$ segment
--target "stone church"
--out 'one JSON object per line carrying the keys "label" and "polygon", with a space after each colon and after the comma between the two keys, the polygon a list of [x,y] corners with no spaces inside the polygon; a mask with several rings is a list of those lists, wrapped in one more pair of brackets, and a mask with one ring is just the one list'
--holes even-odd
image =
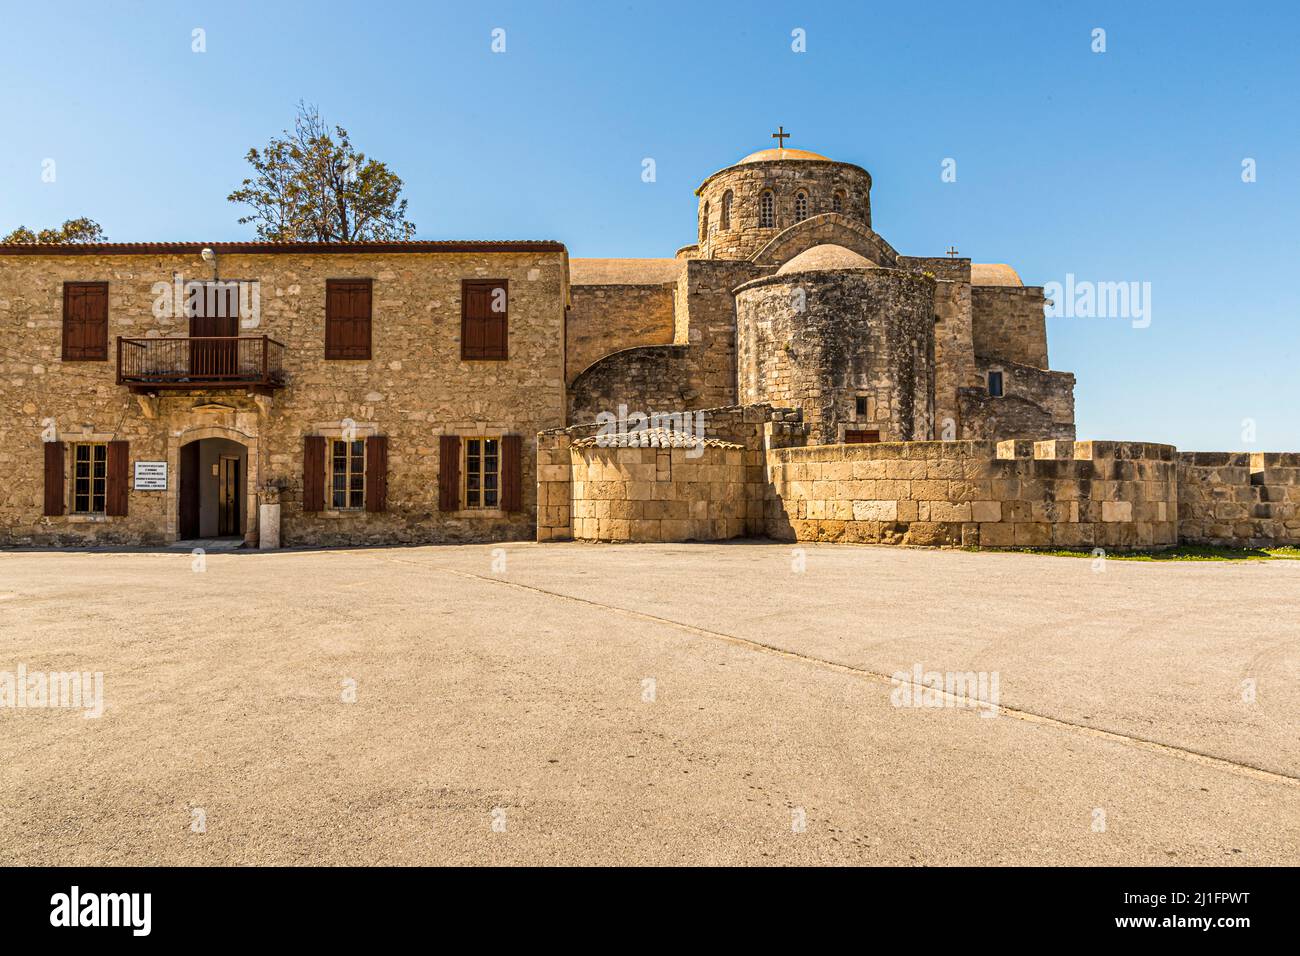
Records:
{"label": "stone church", "polygon": [[633,409],[703,408],[761,402],[800,407],[817,443],[1021,437],[1074,439],[1073,374],[1049,370],[1042,287],[1025,287],[1013,268],[956,258],[902,256],[872,228],[871,175],[860,167],[802,149],[763,149],[706,178],[698,189],[698,242],[679,250],[673,259],[572,259],[568,339],[569,419],[576,424],[623,403]]}
{"label": "stone church", "polygon": [[900,254],[872,228],[870,173],[859,166],[785,146],[780,142],[706,177],[698,189],[697,241],[661,259],[571,259],[561,242],[206,243],[190,242],[0,245],[0,474],[0,546],[165,545],[274,547],[521,540],[690,541],[761,535],[780,539],[981,546],[1163,547],[1180,542],[1271,544],[1300,541],[1300,456],[1274,453],[1184,453],[1152,443],[1075,441],[1072,374],[1049,369],[1042,288],[1025,286],[1011,266]]}

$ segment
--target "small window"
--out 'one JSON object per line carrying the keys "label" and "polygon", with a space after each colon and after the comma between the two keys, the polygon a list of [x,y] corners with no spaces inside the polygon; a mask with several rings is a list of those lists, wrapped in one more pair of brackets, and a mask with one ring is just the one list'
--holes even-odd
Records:
{"label": "small window", "polygon": [[995,370],[987,372],[987,392],[990,397],[1002,397],[1004,393],[1003,371],[999,370]]}
{"label": "small window", "polygon": [[365,504],[365,441],[334,439],[331,443],[331,505],[334,510],[361,510]]}
{"label": "small window", "polygon": [[724,231],[730,230],[731,226],[731,210],[734,196],[732,191],[728,190],[724,194],[722,201],[721,214],[721,223],[720,228]]}
{"label": "small window", "polygon": [[868,414],[868,396],[856,396],[855,407],[856,417],[859,419],[865,419]]}
{"label": "small window", "polygon": [[710,211],[710,205],[707,200],[703,206],[700,227],[700,235],[699,239],[700,243],[706,243],[708,235],[708,227]]}
{"label": "small window", "polygon": [[464,505],[466,509],[493,509],[499,507],[501,457],[500,456],[500,439],[480,437],[464,439],[465,454]]}
{"label": "small window", "polygon": [[364,360],[371,358],[371,318],[372,284],[370,279],[355,280],[326,280],[325,359]]}
{"label": "small window", "polygon": [[844,443],[876,443],[880,442],[880,434],[879,430],[846,430],[845,434]]}
{"label": "small window", "polygon": [[108,357],[108,282],[65,282],[63,287],[62,356],[63,361],[106,361]]}
{"label": "small window", "polygon": [[832,212],[839,214],[844,212],[844,196],[843,192],[838,191],[833,194],[832,203]]}
{"label": "small window", "polygon": [[760,195],[759,206],[759,228],[775,228],[775,211],[774,196],[771,191],[765,191]]}
{"label": "small window", "polygon": [[107,446],[103,443],[79,443],[74,445],[73,512],[80,514],[105,514],[107,482]]}
{"label": "small window", "polygon": [[508,280],[462,280],[462,325],[461,360],[506,360],[508,356]]}
{"label": "small window", "polygon": [[795,201],[795,221],[798,222],[808,218],[808,199],[807,194],[801,191],[796,194]]}

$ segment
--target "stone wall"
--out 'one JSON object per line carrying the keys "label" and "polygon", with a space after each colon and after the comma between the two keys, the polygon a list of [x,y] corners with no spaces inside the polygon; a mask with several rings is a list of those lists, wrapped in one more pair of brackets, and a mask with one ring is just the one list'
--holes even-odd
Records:
{"label": "stone wall", "polygon": [[1043,291],[1041,287],[973,286],[971,292],[973,332],[973,347],[975,354],[1043,369],[1049,368]]}
{"label": "stone wall", "polygon": [[[282,540],[288,546],[530,538],[534,532],[535,485],[525,481],[522,511],[439,512],[438,508],[438,435],[527,435],[565,423],[563,335],[566,274],[564,249],[552,243],[535,252],[219,253],[220,276],[259,282],[260,320],[241,334],[266,334],[283,343],[287,385],[268,400],[237,391],[210,390],[138,400],[116,382],[115,338],[186,335],[187,319],[154,313],[156,282],[169,287],[176,272],[186,279],[211,279],[214,267],[194,252],[143,254],[0,255],[0,319],[9,336],[0,356],[0,461],[6,480],[0,488],[0,542],[7,544],[162,544],[178,536],[179,447],[195,438],[218,437],[240,442],[248,451],[246,539],[256,541],[257,489],[269,479],[283,479]],[[62,441],[130,441],[129,459],[169,462],[167,491],[130,491],[126,517],[43,516],[43,431]],[[389,437],[387,512],[333,511],[306,514],[302,509],[303,436],[338,435],[350,419],[360,437],[379,433]],[[509,361],[460,361],[461,279],[506,279],[509,283]],[[373,279],[372,359],[326,361],[323,356],[326,278]],[[72,280],[109,282],[109,361],[61,361],[62,283]],[[524,440],[523,474],[535,473],[533,442]]]}
{"label": "stone wall", "polygon": [[694,410],[726,406],[736,402],[735,339],[735,305],[732,290],[741,283],[767,271],[750,263],[688,259],[675,289],[676,314],[673,346],[647,346],[620,351],[594,363],[574,379],[570,388],[568,419],[570,425],[593,421],[601,411],[616,411],[620,405],[647,413],[657,410]]}
{"label": "stone wall", "polygon": [[[704,258],[729,259],[749,259],[784,229],[796,224],[795,197],[801,190],[808,198],[807,217],[833,212],[833,198],[838,191],[844,198],[843,216],[869,228],[871,224],[870,195],[871,177],[863,168],[850,164],[827,161],[785,159],[742,163],[722,170],[707,179],[698,189],[699,203],[697,219],[698,255]],[[759,227],[759,196],[768,189],[774,193],[775,223],[773,227]],[[733,195],[729,228],[723,229],[721,220],[724,196],[729,192]]]}
{"label": "stone wall", "polygon": [[[800,411],[761,405],[714,408],[695,412],[677,430],[685,430],[697,438],[734,445],[741,449],[741,458],[745,525],[740,533],[757,537],[765,533],[767,485],[766,450],[805,443],[807,435]],[[580,488],[573,485],[580,460],[595,454],[590,448],[574,447],[575,442],[582,442],[603,433],[600,425],[592,423],[545,431],[538,435],[538,505],[537,541],[570,540],[576,536],[573,520],[579,509],[585,519],[606,517],[579,506],[579,502],[596,494],[598,500],[614,500],[610,491],[585,484]],[[670,472],[670,477],[647,499],[638,497],[633,500],[679,500],[687,504],[702,495],[705,502],[718,496],[718,489],[669,485],[682,480],[680,472]],[[610,541],[613,531],[584,526],[582,535]],[[618,431],[603,431],[617,440]],[[703,518],[713,521],[706,508]],[[629,449],[640,453],[648,449]]]}
{"label": "stone wall", "polygon": [[571,383],[580,373],[598,360],[617,351],[640,346],[671,344],[674,336],[674,284],[654,285],[572,285],[566,335],[566,381]]}
{"label": "stone wall", "polygon": [[[961,438],[1001,440],[1012,437],[1043,439],[1051,438],[1073,440],[1076,434],[1073,391],[1076,377],[1071,373],[1058,372],[976,355],[977,387],[959,390]],[[986,377],[991,368],[1003,371],[1003,396],[991,396],[987,394]]]}
{"label": "stone wall", "polygon": [[1300,545],[1300,453],[1184,452],[1178,458],[1180,536],[1185,543],[1263,548]]}
{"label": "stone wall", "polygon": [[1130,549],[1169,547],[1177,542],[1178,503],[1175,452],[1171,446],[1121,442],[1013,441],[999,443],[976,441],[828,445],[770,450],[768,457],[771,486],[768,501],[768,535],[783,540],[855,542],[887,544]]}
{"label": "stone wall", "polygon": [[935,327],[934,398],[934,433],[931,437],[942,439],[985,437],[965,434],[962,429],[961,389],[981,386],[973,349],[971,290],[971,264],[969,259],[941,257],[898,257],[898,268],[931,276],[936,280],[934,299]]}
{"label": "stone wall", "polygon": [[[926,276],[889,269],[859,269],[780,274],[751,281],[736,291],[739,401],[802,407],[814,441],[824,443],[841,442],[846,428],[878,429],[885,441],[929,439],[933,426],[934,280]],[[866,403],[865,417],[856,414],[859,397]]]}
{"label": "stone wall", "polygon": [[745,535],[749,499],[745,483],[744,447],[728,443],[702,443],[697,447],[602,447],[590,439],[571,445],[573,539],[624,542],[699,541],[723,540]]}

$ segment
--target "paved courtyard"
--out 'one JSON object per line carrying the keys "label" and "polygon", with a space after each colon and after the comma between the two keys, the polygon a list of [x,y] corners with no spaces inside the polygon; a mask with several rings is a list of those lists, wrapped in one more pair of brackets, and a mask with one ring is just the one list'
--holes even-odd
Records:
{"label": "paved courtyard", "polygon": [[[73,709],[0,708],[0,864],[743,863],[816,864],[1280,864],[1300,861],[1300,562],[1106,563],[1031,555],[773,544],[610,546],[523,544],[209,555],[199,571],[189,553],[0,553],[0,672],[103,672],[103,717],[89,720]],[[996,716],[959,694],[927,707],[894,706],[907,693],[890,675],[979,671],[997,680]]]}

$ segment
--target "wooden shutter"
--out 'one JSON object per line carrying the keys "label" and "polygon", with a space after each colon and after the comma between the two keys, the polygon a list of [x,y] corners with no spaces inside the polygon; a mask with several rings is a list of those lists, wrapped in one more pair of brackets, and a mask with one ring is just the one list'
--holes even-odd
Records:
{"label": "wooden shutter", "polygon": [[521,460],[522,438],[518,435],[504,435],[501,440],[501,508],[506,511],[519,511],[522,507],[522,483]]}
{"label": "wooden shutter", "polygon": [[65,506],[64,483],[64,466],[65,446],[62,441],[44,442],[44,515],[49,516],[63,515]]}
{"label": "wooden shutter", "polygon": [[386,436],[370,436],[366,438],[365,509],[370,512],[382,512],[386,510],[387,477],[388,465],[388,442]]}
{"label": "wooden shutter", "polygon": [[325,359],[370,359],[371,352],[372,284],[370,280],[326,280],[326,330]]}
{"label": "wooden shutter", "polygon": [[303,470],[303,510],[307,512],[318,512],[324,510],[325,496],[325,439],[321,436],[304,436]]}
{"label": "wooden shutter", "polygon": [[129,469],[129,443],[125,441],[111,441],[107,443],[106,458],[105,515],[125,516],[128,512]]}
{"label": "wooden shutter", "polygon": [[[462,280],[462,360],[505,360],[508,356],[508,284],[506,280]],[[501,311],[493,311],[494,302],[501,304]]]}
{"label": "wooden shutter", "polygon": [[108,282],[64,282],[62,359],[66,361],[105,361],[108,357]]}
{"label": "wooden shutter", "polygon": [[460,457],[461,441],[459,436],[451,435],[441,435],[440,440],[439,485],[439,508],[443,511],[460,511]]}

